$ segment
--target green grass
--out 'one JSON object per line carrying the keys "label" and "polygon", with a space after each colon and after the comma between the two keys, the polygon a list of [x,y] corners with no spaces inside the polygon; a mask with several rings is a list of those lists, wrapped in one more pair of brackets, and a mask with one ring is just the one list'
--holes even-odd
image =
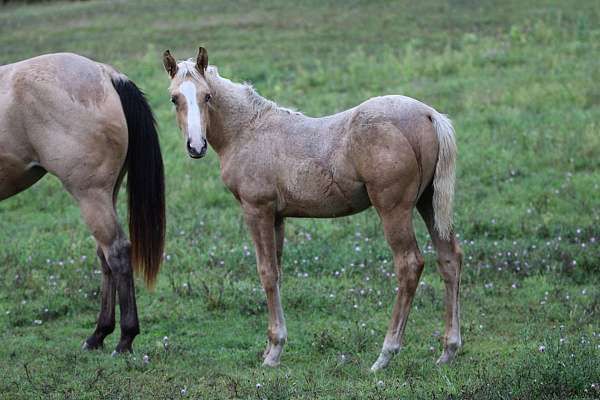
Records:
{"label": "green grass", "polygon": [[[146,90],[159,122],[168,182],[168,255],[155,292],[148,292],[138,280],[138,303],[142,328],[133,356],[109,357],[119,332],[108,338],[106,350],[86,354],[78,348],[92,330],[99,307],[99,268],[93,240],[81,221],[78,209],[54,177],[48,177],[29,190],[0,204],[0,398],[330,398],[380,399],[600,398],[600,367],[600,84],[600,3],[596,1],[457,1],[444,2],[324,1],[288,2],[247,0],[242,2],[146,1],[142,3],[99,1],[0,6],[0,63],[8,63],[47,52],[72,51],[115,65]],[[251,81],[264,96],[312,115],[332,114],[378,94],[399,93],[420,99],[454,118],[460,151],[455,220],[465,254],[461,299],[464,349],[451,367],[436,367],[434,363],[441,350],[443,288],[422,222],[417,222],[418,236],[428,263],[406,328],[405,347],[386,371],[373,375],[367,370],[378,354],[391,312],[395,283],[387,274],[394,268],[374,210],[348,218],[332,220],[289,220],[284,258],[283,300],[290,337],[279,370],[260,368],[266,329],[265,303],[255,268],[254,253],[237,204],[221,182],[215,152],[199,162],[187,159],[167,93],[168,79],[161,66],[161,52],[168,47],[179,59],[193,56],[201,44],[223,75],[237,81]]]}

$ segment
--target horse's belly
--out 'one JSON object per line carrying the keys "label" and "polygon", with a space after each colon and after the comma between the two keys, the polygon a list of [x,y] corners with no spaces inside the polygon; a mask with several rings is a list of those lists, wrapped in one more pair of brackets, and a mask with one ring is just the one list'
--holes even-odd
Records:
{"label": "horse's belly", "polygon": [[360,207],[323,206],[322,204],[316,204],[312,205],[304,203],[305,204],[288,204],[283,211],[278,214],[284,217],[307,218],[332,218],[348,216],[363,211],[369,207],[370,203],[361,205]]}
{"label": "horse's belly", "polygon": [[19,159],[8,153],[0,153],[0,200],[2,200],[12,196],[26,189],[35,183],[46,173],[44,169],[36,165],[26,165]]}
{"label": "horse's belly", "polygon": [[353,214],[364,210],[371,205],[365,186],[361,183],[356,182],[351,184],[329,180],[328,182],[321,182],[317,184],[313,181],[311,185],[305,185],[302,187],[288,187],[281,197],[279,214],[285,217],[307,217],[326,218],[339,217]]}

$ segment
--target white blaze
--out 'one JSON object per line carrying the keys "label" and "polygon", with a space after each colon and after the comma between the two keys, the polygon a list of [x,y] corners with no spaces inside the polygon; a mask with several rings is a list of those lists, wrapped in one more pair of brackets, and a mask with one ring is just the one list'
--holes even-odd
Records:
{"label": "white blaze", "polygon": [[185,81],[180,85],[179,89],[186,99],[187,105],[187,132],[191,147],[200,152],[204,146],[205,140],[205,134],[202,130],[202,115],[197,103],[197,94],[196,87],[191,81]]}

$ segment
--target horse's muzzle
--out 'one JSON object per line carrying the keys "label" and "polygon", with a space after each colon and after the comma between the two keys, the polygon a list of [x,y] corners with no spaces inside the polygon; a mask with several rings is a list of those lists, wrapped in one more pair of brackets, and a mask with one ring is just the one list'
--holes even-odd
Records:
{"label": "horse's muzzle", "polygon": [[204,157],[207,151],[207,144],[206,140],[203,141],[203,145],[200,151],[196,150],[196,148],[192,147],[190,142],[188,139],[187,144],[187,148],[188,154],[191,158],[196,159],[198,159]]}

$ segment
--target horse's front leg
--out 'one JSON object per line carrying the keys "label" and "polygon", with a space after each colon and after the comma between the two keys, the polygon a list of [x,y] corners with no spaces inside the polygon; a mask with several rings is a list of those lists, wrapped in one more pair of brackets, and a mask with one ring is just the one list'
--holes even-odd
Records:
{"label": "horse's front leg", "polygon": [[287,339],[287,330],[280,298],[279,283],[280,275],[278,267],[277,247],[275,229],[276,222],[275,209],[273,204],[255,206],[248,204],[243,204],[247,224],[255,244],[257,267],[261,283],[266,294],[269,320],[268,331],[268,344],[265,352],[263,366],[278,367],[283,347]]}
{"label": "horse's front leg", "polygon": [[277,217],[275,220],[275,234],[277,254],[278,274],[278,279],[279,287],[281,287],[282,279],[282,264],[283,248],[285,236],[285,222],[283,217]]}

